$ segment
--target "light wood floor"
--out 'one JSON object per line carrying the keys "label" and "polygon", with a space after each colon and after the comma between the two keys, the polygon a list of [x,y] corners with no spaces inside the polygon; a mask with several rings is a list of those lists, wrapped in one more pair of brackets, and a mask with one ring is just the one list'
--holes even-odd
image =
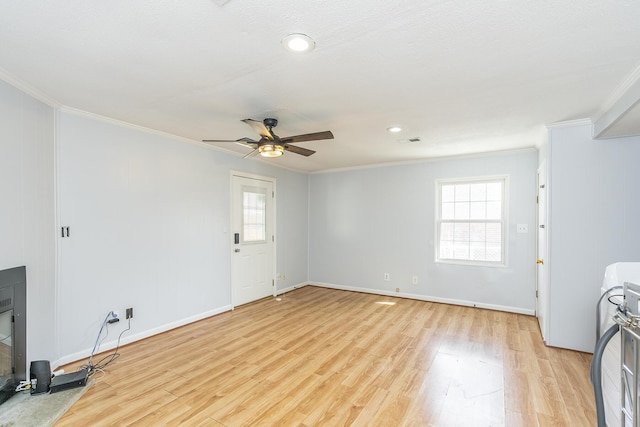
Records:
{"label": "light wood floor", "polygon": [[74,406],[55,426],[249,426],[254,425],[321,426],[590,426],[595,425],[595,412],[588,372],[591,355],[544,346],[535,317],[486,310],[307,286],[289,293],[279,302],[269,298],[121,348],[121,355]]}

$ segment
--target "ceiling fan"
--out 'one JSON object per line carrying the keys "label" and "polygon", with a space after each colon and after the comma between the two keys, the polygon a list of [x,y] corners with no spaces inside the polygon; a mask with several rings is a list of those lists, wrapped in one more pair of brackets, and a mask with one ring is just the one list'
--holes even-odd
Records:
{"label": "ceiling fan", "polygon": [[284,151],[288,151],[305,156],[310,156],[316,151],[289,144],[294,143],[320,140],[333,139],[334,137],[331,131],[325,131],[299,135],[286,137],[280,137],[273,132],[273,128],[277,126],[278,121],[274,118],[265,118],[262,122],[251,119],[245,119],[241,121],[252,127],[261,137],[258,141],[246,137],[235,140],[203,140],[203,142],[234,142],[254,149],[243,158],[253,157],[258,154],[264,157],[277,157],[282,155]]}

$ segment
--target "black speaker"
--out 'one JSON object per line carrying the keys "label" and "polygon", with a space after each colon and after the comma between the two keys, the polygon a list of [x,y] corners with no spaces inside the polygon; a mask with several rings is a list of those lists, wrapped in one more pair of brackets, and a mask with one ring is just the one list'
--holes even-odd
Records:
{"label": "black speaker", "polygon": [[[49,392],[49,389],[51,381],[51,375],[50,362],[47,360],[42,360],[38,361],[32,361],[30,365],[30,378],[32,383],[31,394],[38,394],[45,393]],[[35,379],[36,381],[35,387],[33,384]]]}

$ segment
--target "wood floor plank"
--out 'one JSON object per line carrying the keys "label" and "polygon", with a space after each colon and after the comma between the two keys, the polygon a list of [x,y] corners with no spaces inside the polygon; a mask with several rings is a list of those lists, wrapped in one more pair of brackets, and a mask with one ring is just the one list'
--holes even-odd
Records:
{"label": "wood floor plank", "polygon": [[[56,426],[220,426],[229,427],[258,425],[305,426],[345,425],[364,426],[510,426],[594,425],[595,412],[588,374],[591,355],[547,347],[541,340],[536,318],[522,315],[309,286],[281,295],[281,301],[268,298],[120,348],[120,357],[107,367],[91,388],[59,422]],[[63,367],[70,372],[82,362]]]}

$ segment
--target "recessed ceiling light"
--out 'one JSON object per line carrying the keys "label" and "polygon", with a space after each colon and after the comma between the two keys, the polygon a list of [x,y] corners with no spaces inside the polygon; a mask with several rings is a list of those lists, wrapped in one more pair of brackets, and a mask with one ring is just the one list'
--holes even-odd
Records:
{"label": "recessed ceiling light", "polygon": [[285,48],[290,51],[296,53],[306,53],[312,51],[315,47],[315,41],[305,34],[295,33],[287,36],[282,39],[282,43]]}
{"label": "recessed ceiling light", "polygon": [[392,126],[388,128],[387,127],[387,131],[394,133],[397,133],[402,131],[402,128],[398,126]]}

